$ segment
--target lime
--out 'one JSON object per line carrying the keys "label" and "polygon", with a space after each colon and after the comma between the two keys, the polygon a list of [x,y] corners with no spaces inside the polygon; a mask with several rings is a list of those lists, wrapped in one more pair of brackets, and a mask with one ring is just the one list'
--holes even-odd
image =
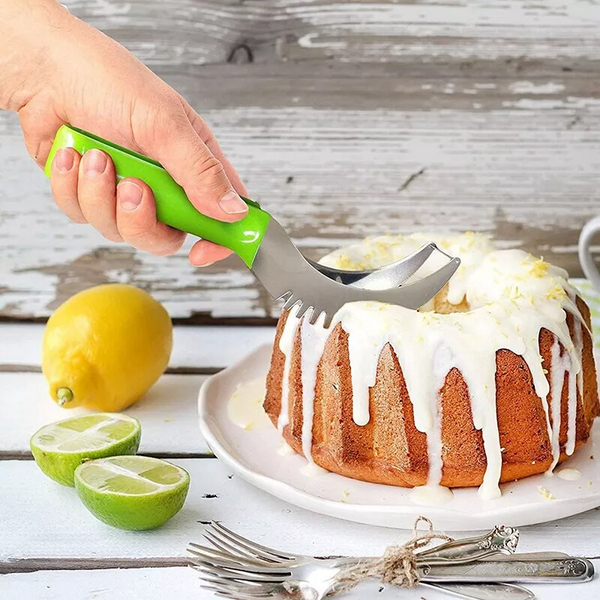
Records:
{"label": "lime", "polygon": [[95,517],[112,526],[129,530],[143,530],[156,528],[177,514],[184,504],[190,481],[189,474],[183,469],[164,460],[140,456],[116,456],[82,463],[75,471],[75,486],[81,500]]}
{"label": "lime", "polygon": [[33,435],[30,441],[30,448],[39,467],[47,476],[66,486],[74,486],[74,471],[84,461],[103,457],[136,453],[142,436],[139,422],[134,418],[121,414],[98,413],[68,419],[44,426]]}

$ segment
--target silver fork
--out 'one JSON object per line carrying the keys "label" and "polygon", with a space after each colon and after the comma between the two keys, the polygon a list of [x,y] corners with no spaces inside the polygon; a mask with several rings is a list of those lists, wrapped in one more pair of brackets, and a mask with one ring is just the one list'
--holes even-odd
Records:
{"label": "silver fork", "polygon": [[[220,597],[247,600],[254,598],[266,598],[320,600],[333,591],[343,572],[368,559],[344,557],[314,557],[285,553],[256,543],[233,532],[219,523],[213,522],[203,535],[212,547],[192,543],[188,550],[192,556],[192,565],[201,575],[205,587]],[[437,548],[447,548],[448,556],[434,548],[430,557],[424,552],[422,558],[417,557],[417,563],[432,565],[460,564],[466,561],[477,560],[497,554],[514,552],[518,538],[518,532],[510,528],[497,527],[486,535],[448,543]],[[429,586],[465,598],[474,599],[511,598],[515,600],[530,600],[535,597],[530,591],[516,585],[498,584],[484,586],[471,584],[449,585],[438,582]]]}

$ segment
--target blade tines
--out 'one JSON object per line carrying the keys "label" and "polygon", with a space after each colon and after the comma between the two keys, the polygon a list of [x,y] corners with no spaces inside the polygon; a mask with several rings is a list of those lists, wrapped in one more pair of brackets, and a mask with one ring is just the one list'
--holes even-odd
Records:
{"label": "blade tines", "polygon": [[285,310],[290,310],[295,306],[302,303],[302,300],[293,294],[293,292],[287,292],[283,297],[285,297],[289,295],[286,300],[283,306],[284,311]]}
{"label": "blade tines", "polygon": [[308,313],[308,311],[314,312],[314,308],[310,305],[306,303],[302,303],[299,307],[296,313],[296,317],[300,319],[301,318],[306,314]]}

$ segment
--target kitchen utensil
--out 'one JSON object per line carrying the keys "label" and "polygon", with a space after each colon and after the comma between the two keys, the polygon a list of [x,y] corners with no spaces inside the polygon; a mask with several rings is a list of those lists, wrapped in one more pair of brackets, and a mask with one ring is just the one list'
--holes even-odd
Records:
{"label": "kitchen utensil", "polygon": [[[363,557],[312,557],[282,552],[256,543],[235,533],[219,523],[212,522],[203,535],[212,547],[192,543],[188,549],[192,565],[201,575],[206,587],[222,597],[239,598],[308,598],[318,600],[335,591],[336,587],[352,569],[375,559]],[[501,583],[524,582],[587,582],[594,576],[594,566],[587,559],[558,555],[554,553],[541,553],[505,556],[500,560],[487,559],[483,560],[473,559],[483,548],[497,554],[502,552],[513,553],[518,541],[518,531],[511,528],[498,527],[483,536],[448,542],[429,551],[415,554],[420,581],[454,594],[472,598],[493,598],[496,592],[504,593],[506,598],[534,598],[529,591],[518,586],[502,587]],[[494,584],[488,590],[483,589],[487,583]]]}
{"label": "kitchen utensil", "polygon": [[154,192],[157,208],[157,219],[168,225],[227,247],[235,252],[252,271],[273,298],[285,300],[284,309],[300,305],[297,316],[301,317],[311,308],[310,321],[316,322],[321,313],[326,313],[322,323],[327,327],[336,311],[346,303],[369,300],[401,305],[408,308],[417,309],[434,297],[448,281],[460,264],[460,259],[453,258],[439,270],[413,283],[389,289],[370,290],[344,284],[332,279],[313,263],[306,260],[277,221],[255,202],[245,199],[248,206],[248,216],[235,223],[224,223],[202,215],[190,202],[184,191],[156,161],[72,126],[63,125],[57,133],[46,164],[45,173],[50,176],[52,161],[59,148],[75,148],[81,155],[91,149],[100,149],[111,155],[118,178],[137,177],[146,182]]}

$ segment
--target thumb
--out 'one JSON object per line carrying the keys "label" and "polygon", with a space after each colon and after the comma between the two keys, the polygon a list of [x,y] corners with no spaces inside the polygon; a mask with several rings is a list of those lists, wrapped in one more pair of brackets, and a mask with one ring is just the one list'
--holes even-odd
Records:
{"label": "thumb", "polygon": [[203,214],[218,220],[228,222],[238,221],[248,213],[248,207],[235,190],[226,173],[224,166],[197,134],[189,120],[185,116],[178,124],[170,123],[171,127],[155,137],[159,142],[153,149],[142,149],[151,156],[155,156],[170,174],[184,189],[192,204]]}

